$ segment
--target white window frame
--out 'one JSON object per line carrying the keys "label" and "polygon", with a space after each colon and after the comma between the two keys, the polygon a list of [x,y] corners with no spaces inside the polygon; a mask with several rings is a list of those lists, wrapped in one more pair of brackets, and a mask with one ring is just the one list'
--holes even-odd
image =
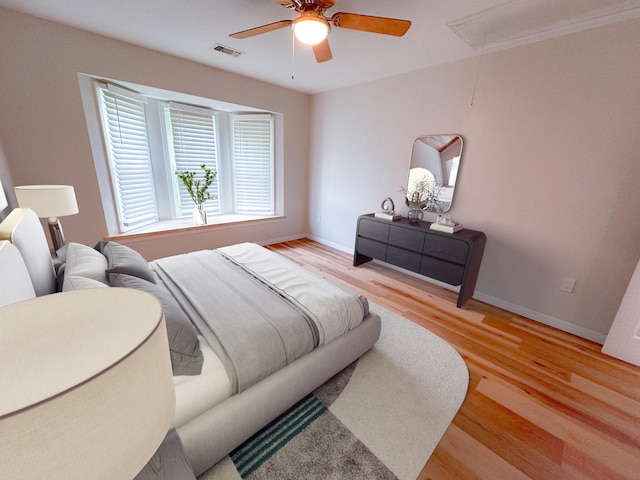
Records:
{"label": "white window frame", "polygon": [[[284,124],[282,114],[262,110],[179,93],[166,91],[120,81],[109,80],[146,95],[155,95],[159,98],[148,98],[148,106],[152,111],[147,113],[147,120],[153,129],[162,131],[165,127],[160,108],[170,104],[169,99],[177,99],[179,103],[189,104],[202,103],[205,109],[215,109],[216,125],[222,126],[230,124],[228,118],[231,112],[245,112],[271,115],[273,126],[272,192],[270,192],[273,207],[271,215],[241,215],[233,214],[233,202],[223,201],[223,214],[209,222],[222,226],[233,223],[282,217],[284,213],[283,199],[284,161],[283,149],[284,139],[282,128]],[[91,145],[109,236],[115,236],[125,233],[120,226],[117,211],[117,203],[112,188],[107,150],[100,117],[100,109],[97,102],[96,81],[108,81],[83,74],[78,74]],[[169,184],[175,175],[157,174],[155,166],[163,165],[164,170],[171,168],[167,149],[163,142],[150,141],[151,154],[154,159],[154,176],[160,222],[140,231],[126,232],[128,234],[145,233],[151,231],[171,230],[184,227],[193,227],[192,219],[178,219],[175,199],[166,194],[174,190]],[[225,142],[219,142],[220,175],[223,169],[223,160],[230,149]],[[221,176],[221,190],[226,188],[227,183]],[[217,131],[218,139],[230,133]],[[165,160],[159,162],[158,156]],[[229,199],[228,194],[223,200]]]}

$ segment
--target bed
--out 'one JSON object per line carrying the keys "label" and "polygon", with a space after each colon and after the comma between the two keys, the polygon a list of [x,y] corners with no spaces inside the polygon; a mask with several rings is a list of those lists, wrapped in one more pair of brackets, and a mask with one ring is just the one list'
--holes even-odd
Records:
{"label": "bed", "polygon": [[357,359],[373,346],[380,334],[380,317],[368,311],[367,300],[256,244],[242,244],[169,257],[148,262],[134,250],[114,242],[100,242],[94,247],[71,243],[60,254],[63,263],[55,269],[40,221],[32,210],[17,208],[0,225],[0,306],[62,291],[86,288],[137,288],[155,295],[163,306],[167,326],[176,394],[176,411],[172,427],[176,429],[195,474],[200,475],[252,435],[300,399]]}

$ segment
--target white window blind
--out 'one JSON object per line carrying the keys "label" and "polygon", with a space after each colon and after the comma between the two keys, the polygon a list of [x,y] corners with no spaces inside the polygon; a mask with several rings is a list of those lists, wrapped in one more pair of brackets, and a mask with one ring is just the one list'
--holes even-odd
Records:
{"label": "white window blind", "polygon": [[231,123],[232,131],[234,204],[235,212],[241,214],[273,214],[274,210],[273,172],[274,166],[273,131],[273,119],[270,114],[259,115],[233,115]]}
{"label": "white window blind", "polygon": [[[170,148],[176,170],[183,171],[197,171],[195,179],[202,181],[205,175],[200,166],[205,165],[210,169],[218,171],[217,152],[215,129],[215,122],[213,114],[202,114],[171,107],[169,111],[171,130]],[[175,179],[179,194],[179,210],[181,215],[190,215],[195,205],[184,185],[176,176]],[[209,188],[212,198],[204,204],[205,209],[209,215],[221,213],[220,204],[220,195],[218,177]]]}
{"label": "white window blind", "polygon": [[[153,231],[156,223],[164,229],[177,219],[191,216],[195,205],[180,179],[174,174],[177,170],[195,172],[197,180],[204,181],[203,164],[219,174],[209,189],[212,197],[205,205],[208,216],[218,215],[215,224],[238,220],[237,214],[252,217],[265,217],[275,215],[275,116],[267,112],[244,113],[240,108],[236,111],[216,110],[203,100],[202,106],[174,103],[102,81],[96,81],[95,85],[103,129],[106,156],[95,160],[105,207],[113,221],[109,232],[116,226],[118,232]],[[185,225],[183,220],[174,225]]]}
{"label": "white window blind", "polygon": [[137,99],[100,87],[99,92],[100,104],[111,169],[113,185],[122,231],[149,224],[158,221],[158,216],[144,108],[144,103]]}

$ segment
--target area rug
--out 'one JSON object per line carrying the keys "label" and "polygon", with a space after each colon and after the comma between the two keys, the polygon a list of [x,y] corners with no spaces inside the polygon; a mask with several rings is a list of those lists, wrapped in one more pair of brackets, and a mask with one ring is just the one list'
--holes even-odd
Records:
{"label": "area rug", "polygon": [[380,339],[370,351],[282,415],[212,468],[200,476],[198,480],[350,479],[386,479],[415,480],[458,410],[467,392],[469,378],[466,364],[454,348],[433,333],[382,307],[372,304],[370,308],[382,317],[382,330]]}

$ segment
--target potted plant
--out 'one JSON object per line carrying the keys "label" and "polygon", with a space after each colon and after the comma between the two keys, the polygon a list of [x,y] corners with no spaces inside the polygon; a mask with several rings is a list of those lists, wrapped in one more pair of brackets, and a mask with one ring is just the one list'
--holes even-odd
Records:
{"label": "potted plant", "polygon": [[208,200],[214,198],[208,190],[211,185],[215,180],[217,176],[217,171],[210,169],[203,163],[200,168],[204,173],[204,178],[200,180],[195,179],[197,172],[185,171],[176,171],[175,173],[182,182],[193,201],[195,205],[194,214],[194,220],[197,225],[203,225],[207,223],[207,214],[203,204]]}

